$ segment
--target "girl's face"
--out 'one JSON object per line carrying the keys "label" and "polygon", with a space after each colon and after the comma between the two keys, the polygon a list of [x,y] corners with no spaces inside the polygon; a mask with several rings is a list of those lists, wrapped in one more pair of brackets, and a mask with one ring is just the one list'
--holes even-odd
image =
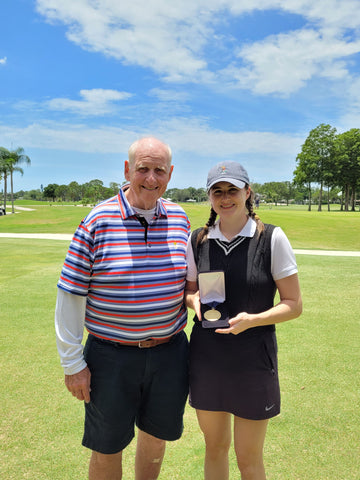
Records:
{"label": "girl's face", "polygon": [[250,187],[241,189],[228,182],[217,182],[210,190],[209,197],[212,207],[220,217],[240,216],[247,213],[247,210],[245,206],[246,201],[250,194]]}

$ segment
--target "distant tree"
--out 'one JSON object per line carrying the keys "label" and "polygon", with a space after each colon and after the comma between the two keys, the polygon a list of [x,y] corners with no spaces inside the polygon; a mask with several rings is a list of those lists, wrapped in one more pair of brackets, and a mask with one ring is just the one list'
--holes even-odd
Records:
{"label": "distant tree", "polygon": [[15,150],[10,151],[6,149],[1,148],[1,155],[4,161],[7,166],[7,171],[8,171],[7,175],[10,175],[11,200],[12,206],[12,213],[15,213],[14,204],[13,176],[13,172],[19,172],[23,176],[23,169],[18,165],[23,163],[28,164],[32,164],[30,159],[24,152],[24,148],[20,147]]}
{"label": "distant tree", "polygon": [[197,189],[193,187],[189,187],[188,189],[188,193],[189,197],[187,200],[196,200],[197,194]]}
{"label": "distant tree", "polygon": [[294,183],[300,188],[305,185],[307,189],[308,193],[308,210],[311,211],[312,195],[312,183],[314,180],[314,170],[312,166],[311,162],[307,161],[306,157],[301,154],[297,155],[297,160],[299,163],[294,173]]}
{"label": "distant tree", "polygon": [[305,204],[308,200],[308,190],[306,186],[302,185],[298,185],[293,182],[294,190],[294,197],[295,203],[300,204]]}
{"label": "distant tree", "polygon": [[293,199],[294,199],[295,193],[295,186],[293,182],[287,181],[281,182],[283,185],[283,197],[286,201],[287,205],[289,205],[289,201]]}
{"label": "distant tree", "polygon": [[66,201],[67,192],[68,190],[68,186],[63,184],[64,185],[58,185],[55,190],[55,196],[62,201]]}
{"label": "distant tree", "polygon": [[83,193],[82,194],[83,188],[76,181],[72,181],[67,187],[67,199],[73,202],[76,202],[82,199]]}
{"label": "distant tree", "polygon": [[39,189],[34,189],[23,193],[22,197],[26,199],[38,201],[42,200],[44,198],[43,196],[43,192]]}
{"label": "distant tree", "polygon": [[205,188],[198,188],[196,192],[197,201],[199,202],[203,202],[208,200],[208,196],[207,192]]}
{"label": "distant tree", "polygon": [[44,188],[43,193],[44,198],[48,199],[52,199],[53,202],[57,201],[56,200],[56,189],[57,189],[59,185],[57,184],[49,184]]}
{"label": "distant tree", "polygon": [[[336,135],[336,129],[327,124],[322,124],[311,130],[305,142],[302,146],[302,151],[298,155],[296,159],[298,165],[294,173],[295,177],[294,181],[298,184],[307,184],[309,189],[309,199],[311,192],[311,182],[319,183],[320,187],[320,191],[318,207],[318,211],[321,211],[322,199],[322,193],[324,185],[328,185],[331,181],[333,173],[332,168],[332,163],[334,156],[335,139]],[[309,200],[309,211],[311,208],[311,203]]]}
{"label": "distant tree", "polygon": [[103,200],[107,198],[113,197],[115,195],[120,191],[118,189],[116,192],[115,194],[113,188],[107,187],[104,186],[102,190],[102,198]]}
{"label": "distant tree", "polygon": [[110,182],[109,187],[112,190],[113,194],[113,195],[117,195],[120,189],[121,185],[118,183],[114,182]]}
{"label": "distant tree", "polygon": [[9,168],[9,163],[8,159],[9,155],[10,152],[6,149],[2,147],[0,147],[0,174],[3,180],[4,184],[4,197],[3,201],[4,205],[4,213],[6,216],[7,189],[7,179],[10,171]]}
{"label": "distant tree", "polygon": [[194,190],[190,190],[194,187],[190,187],[190,188],[181,189],[179,192],[179,201],[181,202],[185,202],[190,199],[192,199],[192,191]]}
{"label": "distant tree", "polygon": [[353,129],[338,135],[335,142],[336,146],[335,168],[336,174],[336,182],[338,186],[342,187],[345,192],[345,210],[348,210],[349,203],[351,203],[351,210],[355,212],[355,202],[357,189],[360,185],[360,129]]}
{"label": "distant tree", "polygon": [[280,201],[286,199],[287,195],[287,188],[285,182],[267,182],[262,186],[262,191],[265,195],[267,201],[276,203],[275,204],[275,205]]}
{"label": "distant tree", "polygon": [[251,189],[254,193],[255,195],[259,194],[258,195],[262,193],[262,185],[259,183],[251,183]]}
{"label": "distant tree", "polygon": [[84,196],[89,199],[94,203],[98,203],[98,202],[106,197],[104,193],[104,186],[102,181],[98,179],[94,179],[84,185],[85,189],[84,190]]}
{"label": "distant tree", "polygon": [[170,199],[175,202],[178,202],[178,194],[180,190],[177,188],[172,188],[165,191],[164,197]]}
{"label": "distant tree", "polygon": [[14,213],[14,198],[13,193],[14,195],[13,182],[13,172],[17,172],[21,173],[22,176],[23,174],[23,170],[18,165],[23,164],[30,165],[31,163],[30,157],[26,155],[24,150],[22,147],[18,147],[15,151],[10,151],[11,161],[10,173],[11,185],[11,193],[12,209],[12,213]]}

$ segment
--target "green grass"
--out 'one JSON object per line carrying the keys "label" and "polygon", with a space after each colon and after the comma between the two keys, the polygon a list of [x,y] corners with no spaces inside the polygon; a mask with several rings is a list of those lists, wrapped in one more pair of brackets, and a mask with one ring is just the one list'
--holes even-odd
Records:
{"label": "green grass", "polygon": [[0,232],[19,233],[73,233],[75,229],[82,219],[91,209],[87,207],[55,206],[44,205],[42,206],[28,206],[24,208],[32,208],[30,211],[17,210],[16,213],[0,217]]}
{"label": "green grass", "polygon": [[[294,248],[300,248],[340,250],[360,250],[360,212],[325,211],[321,212],[314,211],[308,212],[305,207],[292,206],[288,207],[283,206],[279,207],[261,207],[257,212],[264,222],[271,223],[282,227]],[[14,215],[8,215],[0,217],[0,232],[25,233],[65,233],[72,234],[83,217],[91,210],[87,207],[61,206],[44,206],[33,207],[34,211],[19,211]],[[182,204],[189,216],[193,230],[202,225],[207,221],[209,214],[209,204]]]}
{"label": "green grass", "polygon": [[[43,205],[50,206],[48,205],[53,204],[56,202],[51,202],[44,200],[34,201],[36,200],[23,200],[25,199],[19,200],[19,199],[14,201],[14,206],[32,207],[45,206]],[[10,208],[12,204],[11,205],[11,201],[7,201],[7,208]],[[71,202],[67,202],[68,205]]]}
{"label": "green grass", "polygon": [[[265,448],[265,460],[269,480],[359,480],[358,460],[360,455],[359,434],[360,386],[359,311],[360,257],[324,257],[301,255],[298,259],[300,280],[303,294],[304,312],[301,318],[278,326],[279,359],[282,396],[282,414],[270,422]],[[0,377],[1,381],[0,400],[0,478],[8,480],[86,480],[89,452],[81,446],[83,406],[66,391],[56,348],[53,322],[57,280],[68,246],[66,241],[33,240],[0,238]],[[185,414],[185,429],[181,440],[168,444],[160,480],[202,480],[204,446],[193,409],[187,406]],[[60,210],[65,207],[52,208],[60,217],[53,216],[48,229],[40,230],[53,233],[59,225],[66,226],[66,216],[72,227],[64,233],[73,233],[72,221],[77,224],[83,213],[69,207],[65,216]],[[124,480],[133,478],[133,461],[135,446],[134,441],[124,453]],[[6,223],[16,218],[20,224],[12,223],[13,229],[24,228],[27,213],[5,217]],[[233,452],[230,461],[230,479],[239,479]],[[201,224],[204,210],[188,212],[195,222]],[[313,248],[314,237],[304,233],[304,248]],[[323,239],[323,249],[333,249],[333,240]],[[333,222],[332,214],[315,212],[319,216],[329,217],[329,224]],[[277,209],[265,211],[262,216],[277,214]],[[3,220],[0,216],[1,231],[9,231]],[[356,213],[350,224],[359,221]],[[70,211],[76,211],[76,215],[70,218]],[[356,249],[351,242],[347,249]],[[191,330],[191,315],[187,332]]]}

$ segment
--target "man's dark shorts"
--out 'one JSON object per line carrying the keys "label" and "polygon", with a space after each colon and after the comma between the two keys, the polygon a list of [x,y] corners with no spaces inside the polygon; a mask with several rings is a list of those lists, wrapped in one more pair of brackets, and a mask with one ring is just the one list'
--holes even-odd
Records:
{"label": "man's dark shorts", "polygon": [[89,334],[84,351],[85,358],[91,373],[91,402],[85,405],[85,426],[83,445],[92,450],[107,454],[117,453],[125,448],[134,437],[134,425],[148,434],[167,441],[177,440],[181,436],[183,429],[183,415],[188,392],[188,341],[184,332],[180,332],[167,343],[148,348],[139,348],[135,346],[124,346],[101,340]]}

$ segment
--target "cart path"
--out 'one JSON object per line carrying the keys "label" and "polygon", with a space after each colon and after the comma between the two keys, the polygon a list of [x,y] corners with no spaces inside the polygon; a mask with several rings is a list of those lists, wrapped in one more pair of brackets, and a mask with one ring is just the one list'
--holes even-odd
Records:
{"label": "cart path", "polygon": [[[16,238],[37,239],[54,240],[71,241],[73,235],[69,234],[59,234],[37,233],[0,233],[0,238]],[[310,255],[333,256],[341,256],[356,257],[360,257],[360,251],[347,251],[325,250],[319,250],[297,249],[293,249],[294,253],[297,255],[305,254]]]}

